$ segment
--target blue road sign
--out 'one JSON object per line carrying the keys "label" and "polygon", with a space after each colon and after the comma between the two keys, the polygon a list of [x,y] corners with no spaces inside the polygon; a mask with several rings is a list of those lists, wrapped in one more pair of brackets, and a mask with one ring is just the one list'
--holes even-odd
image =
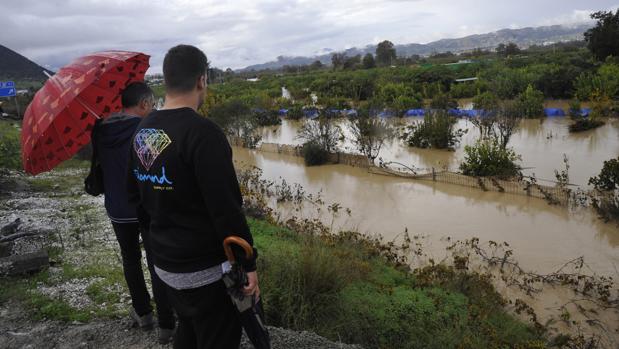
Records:
{"label": "blue road sign", "polygon": [[15,86],[13,81],[8,81],[4,82],[0,81],[0,97],[9,97],[14,96],[16,95],[16,91]]}

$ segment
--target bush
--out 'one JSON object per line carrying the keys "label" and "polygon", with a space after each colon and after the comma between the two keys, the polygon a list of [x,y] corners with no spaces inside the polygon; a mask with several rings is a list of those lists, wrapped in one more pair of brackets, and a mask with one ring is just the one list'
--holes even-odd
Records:
{"label": "bush", "polygon": [[356,146],[358,151],[367,157],[372,163],[376,159],[384,143],[393,133],[391,129],[384,119],[370,117],[364,110],[363,115],[349,119],[350,129],[353,137],[352,141]]}
{"label": "bush", "polygon": [[269,325],[300,330],[312,331],[333,340],[360,344],[367,348],[500,348],[507,347],[528,348],[525,343],[541,338],[530,327],[517,321],[503,310],[504,301],[494,290],[490,280],[480,275],[459,272],[450,267],[440,265],[432,266],[416,271],[414,275],[393,265],[381,256],[381,249],[355,233],[327,234],[323,235],[310,231],[291,231],[249,218],[249,224],[262,257],[258,259],[266,318]]}
{"label": "bush", "polygon": [[598,127],[603,126],[606,122],[593,118],[579,118],[573,123],[568,126],[569,132],[573,133],[585,131],[597,128]]}
{"label": "bush", "polygon": [[280,125],[282,122],[279,116],[279,111],[275,110],[269,110],[259,109],[253,111],[252,115],[255,120],[259,126],[267,126]]}
{"label": "bush", "polygon": [[213,106],[208,112],[208,117],[220,126],[227,136],[235,137],[241,141],[244,147],[255,148],[262,138],[258,133],[259,125],[256,118],[254,118],[250,109],[246,104],[239,100],[229,100],[218,105]]}
{"label": "bush", "polygon": [[456,146],[460,141],[466,130],[459,129],[455,130],[454,127],[456,119],[452,117],[444,110],[438,111],[428,111],[425,115],[424,120],[409,126],[407,131],[402,138],[411,146],[422,148],[450,149]]}
{"label": "bush", "polygon": [[0,122],[0,168],[7,169],[17,169],[21,168],[21,156],[20,133],[19,129],[11,123]]}
{"label": "bush", "polygon": [[329,153],[335,151],[341,135],[341,131],[339,127],[334,124],[332,120],[324,117],[321,117],[316,120],[306,120],[298,131],[297,138],[309,143],[313,143],[321,147],[325,152]]}
{"label": "bush", "polygon": [[514,163],[521,159],[511,148],[503,148],[495,138],[494,140],[478,141],[474,146],[465,146],[465,158],[459,169],[466,175],[482,177],[490,176],[494,176],[502,178],[506,178],[513,177],[519,174],[520,166]]}
{"label": "bush", "polygon": [[602,169],[599,175],[591,178],[590,177],[589,184],[594,186],[596,190],[595,194],[592,196],[593,206],[603,219],[607,221],[612,220],[619,223],[619,158],[605,161]]}
{"label": "bush", "polygon": [[301,153],[307,166],[315,166],[325,164],[328,160],[329,152],[325,151],[320,145],[315,142],[307,142],[303,144],[301,149]]}
{"label": "bush", "polygon": [[294,104],[289,108],[287,113],[286,116],[288,119],[297,120],[304,118],[304,115],[303,108],[299,105]]}
{"label": "bush", "polygon": [[544,100],[544,96],[542,92],[534,89],[532,85],[529,85],[526,90],[517,97],[516,107],[519,111],[522,117],[529,118],[536,118],[544,116],[544,109],[543,104]]}
{"label": "bush", "polygon": [[448,94],[441,93],[437,93],[432,99],[430,103],[430,108],[435,109],[444,109],[457,108],[459,103]]}

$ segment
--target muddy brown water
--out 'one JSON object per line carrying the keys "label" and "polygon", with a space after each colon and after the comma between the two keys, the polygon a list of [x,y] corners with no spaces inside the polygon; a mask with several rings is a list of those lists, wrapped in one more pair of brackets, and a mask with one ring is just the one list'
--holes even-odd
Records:
{"label": "muddy brown water", "polygon": [[[603,223],[590,209],[572,209],[549,205],[543,200],[517,195],[483,191],[455,185],[390,177],[372,174],[363,169],[342,165],[329,165],[314,167],[305,167],[301,158],[234,147],[234,156],[238,166],[255,165],[264,171],[263,176],[267,179],[276,180],[283,177],[288,183],[299,183],[310,193],[321,192],[327,204],[337,202],[352,210],[352,216],[341,214],[335,222],[336,228],[355,229],[368,234],[379,233],[389,240],[398,237],[406,228],[412,234],[424,234],[429,236],[429,251],[437,260],[445,256],[443,238],[466,239],[477,237],[484,241],[508,242],[515,251],[515,257],[527,268],[541,272],[553,271],[567,261],[583,255],[587,264],[598,274],[617,277],[619,265],[619,230],[616,225]],[[316,218],[314,213],[306,212],[309,217]],[[330,217],[318,217],[330,222]]]}
{"label": "muddy brown water", "polygon": [[[605,125],[597,129],[575,134],[568,133],[569,118],[563,117],[522,120],[519,129],[512,137],[509,144],[521,158],[520,165],[525,168],[524,173],[528,175],[534,174],[543,184],[550,184],[546,180],[555,180],[555,170],[564,170],[563,155],[568,155],[570,182],[577,185],[586,186],[590,177],[597,175],[602,167],[604,161],[619,156],[619,120],[613,119],[608,120]],[[464,157],[464,146],[474,144],[479,137],[479,132],[469,120],[459,119],[456,127],[468,130],[459,146],[453,151],[414,148],[397,139],[389,140],[384,146],[379,155],[385,161],[395,161],[418,169],[443,168],[457,170]],[[282,126],[267,127],[262,130],[263,141],[284,144],[301,144],[302,140],[296,138],[297,132],[303,121],[283,120]],[[347,120],[336,120],[346,138],[340,144],[340,149],[349,152],[356,152],[351,140]],[[421,120],[421,118],[406,118],[402,119],[388,119],[389,124],[402,127]]]}

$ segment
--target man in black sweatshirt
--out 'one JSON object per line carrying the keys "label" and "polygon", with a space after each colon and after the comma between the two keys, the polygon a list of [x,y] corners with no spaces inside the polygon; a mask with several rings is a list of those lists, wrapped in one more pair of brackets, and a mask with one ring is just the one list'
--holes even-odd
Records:
{"label": "man in black sweatshirt", "polygon": [[[239,348],[241,329],[237,311],[226,291],[222,278],[223,268],[227,262],[222,243],[226,236],[237,235],[253,246],[253,240],[242,211],[242,199],[233,164],[231,147],[220,128],[196,112],[204,100],[206,89],[207,57],[194,46],[180,45],[170,49],[164,58],[163,69],[166,92],[165,104],[161,110],[153,112],[141,122],[135,134],[128,168],[130,175],[128,186],[131,197],[150,217],[150,234],[155,270],[167,286],[169,298],[179,317],[179,323],[174,343],[174,348]],[[248,295],[260,295],[254,258],[248,261],[239,256],[248,274],[248,284],[243,291]]]}

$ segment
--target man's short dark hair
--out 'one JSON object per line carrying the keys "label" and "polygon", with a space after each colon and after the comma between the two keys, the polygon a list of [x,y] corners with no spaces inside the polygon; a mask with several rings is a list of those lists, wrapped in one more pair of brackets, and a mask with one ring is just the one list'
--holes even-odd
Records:
{"label": "man's short dark hair", "polygon": [[133,82],[124,89],[121,94],[121,102],[123,108],[129,108],[137,106],[142,100],[147,99],[153,98],[153,92],[151,88],[144,82]]}
{"label": "man's short dark hair", "polygon": [[206,55],[199,49],[190,45],[179,45],[170,49],[165,56],[163,64],[163,71],[166,90],[173,92],[188,92],[193,90],[199,77],[206,74],[208,67],[208,61]]}

